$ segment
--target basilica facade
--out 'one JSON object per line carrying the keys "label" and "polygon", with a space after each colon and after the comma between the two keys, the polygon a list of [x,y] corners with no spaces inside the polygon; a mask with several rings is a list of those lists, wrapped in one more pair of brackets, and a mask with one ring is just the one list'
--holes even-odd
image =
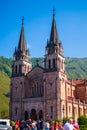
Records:
{"label": "basilica facade", "polygon": [[14,52],[14,58],[12,66],[12,72],[10,90],[11,93],[10,98],[10,118],[16,120],[18,119],[21,120],[23,119],[26,120],[30,118],[36,120],[40,118],[42,118],[45,120],[63,119],[65,117],[73,117],[73,115],[76,119],[81,115],[87,115],[87,82],[84,78],[84,80],[68,80],[65,68],[65,58],[63,52],[63,47],[58,35],[58,30],[57,30],[55,14],[53,12],[52,25],[51,30],[50,37],[46,44],[45,51],[46,49],[46,53],[44,57],[44,67],[41,67],[37,61],[37,65],[33,68],[32,67],[32,62],[31,64],[29,49],[27,49],[27,47],[24,30],[24,24],[22,21],[22,25],[18,46]]}

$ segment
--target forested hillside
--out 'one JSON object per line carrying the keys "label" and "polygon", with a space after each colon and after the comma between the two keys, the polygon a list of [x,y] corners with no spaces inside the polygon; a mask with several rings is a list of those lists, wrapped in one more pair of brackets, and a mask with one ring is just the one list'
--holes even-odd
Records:
{"label": "forested hillside", "polygon": [[87,78],[87,58],[66,58],[66,70],[68,77],[68,79],[82,79]]}
{"label": "forested hillside", "polygon": [[0,71],[0,118],[3,117],[3,118],[7,118],[8,117],[9,109],[9,98],[10,92],[9,94],[10,90],[10,86],[9,88],[10,84],[10,79],[4,72]]}
{"label": "forested hillside", "polygon": [[[11,57],[10,59],[4,57],[0,57],[0,117],[6,118],[8,115],[9,107],[9,103],[10,87],[10,83],[11,71],[12,61]],[[87,58],[68,58],[70,57],[66,58],[66,62],[65,63],[66,67],[66,71],[68,79],[82,79],[87,78]],[[41,66],[43,67],[44,65],[44,59],[42,58],[31,58],[32,66],[32,68],[33,66],[34,68],[37,63]]]}
{"label": "forested hillside", "polygon": [[6,57],[1,56],[0,59],[0,71],[4,72],[6,74],[10,77],[11,75],[11,71],[12,59],[4,58]]}
{"label": "forested hillside", "polygon": [[[67,75],[68,77],[68,79],[80,79],[87,78],[87,58],[66,58],[66,63],[65,61]],[[0,57],[0,71],[4,72],[6,74],[10,77],[11,75],[11,71],[12,61],[11,57],[10,59],[2,57]],[[44,67],[44,59],[42,58],[35,58],[31,58],[32,66],[33,68],[37,63],[37,59],[38,59],[38,64],[43,67]]]}

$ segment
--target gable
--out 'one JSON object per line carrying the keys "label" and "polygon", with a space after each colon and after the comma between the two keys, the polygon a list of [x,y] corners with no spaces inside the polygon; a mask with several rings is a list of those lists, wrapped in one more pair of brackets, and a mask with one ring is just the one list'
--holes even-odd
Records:
{"label": "gable", "polygon": [[40,77],[41,76],[42,78],[41,74],[42,76],[44,72],[44,69],[39,66],[37,66],[33,68],[26,76],[29,78],[30,77],[34,77],[34,78],[39,76]]}

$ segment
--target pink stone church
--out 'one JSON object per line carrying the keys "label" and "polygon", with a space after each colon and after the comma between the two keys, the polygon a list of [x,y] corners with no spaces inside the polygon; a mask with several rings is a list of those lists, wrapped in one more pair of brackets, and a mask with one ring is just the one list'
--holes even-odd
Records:
{"label": "pink stone church", "polygon": [[65,67],[65,58],[63,54],[63,47],[58,35],[58,31],[57,29],[55,15],[53,11],[52,25],[51,30],[50,37],[46,44],[45,51],[46,49],[46,53],[44,57],[44,65],[43,69],[37,62],[37,65],[33,68],[32,69],[32,64],[30,60],[30,56],[29,49],[27,49],[26,41],[24,31],[24,24],[22,21],[22,26],[18,45],[17,49],[15,49],[14,55],[14,59],[12,67],[11,85],[10,88],[11,93],[10,100],[10,118],[16,120],[18,119],[21,120],[23,119],[26,120],[30,118],[36,120],[40,118],[44,118],[42,119],[47,120],[61,119],[64,117],[75,117],[76,119],[81,115],[86,115],[87,117],[87,80],[68,80],[67,77]]}

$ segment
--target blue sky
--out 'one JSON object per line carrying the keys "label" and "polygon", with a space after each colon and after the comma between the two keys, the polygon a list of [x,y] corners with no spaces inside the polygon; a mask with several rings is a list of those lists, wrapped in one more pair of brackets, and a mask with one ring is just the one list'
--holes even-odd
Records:
{"label": "blue sky", "polygon": [[0,0],[0,56],[9,57],[7,58],[13,57],[14,50],[18,45],[19,38],[21,29],[21,22],[22,16],[24,16],[24,20],[25,32],[27,46],[28,46],[30,51],[31,57],[43,57],[45,53],[45,48],[47,39],[49,39],[50,35],[52,20],[52,9],[55,8],[56,10],[56,21],[59,35],[60,39],[62,42],[64,50],[64,56],[67,57],[76,57],[80,58],[87,57],[87,0]]}

